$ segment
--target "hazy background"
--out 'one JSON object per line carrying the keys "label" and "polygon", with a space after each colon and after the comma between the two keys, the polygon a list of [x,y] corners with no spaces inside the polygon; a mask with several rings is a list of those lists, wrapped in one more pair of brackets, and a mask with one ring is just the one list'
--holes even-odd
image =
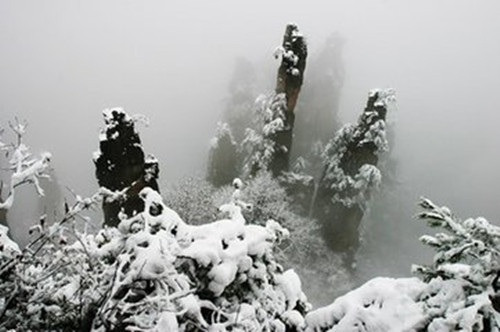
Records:
{"label": "hazy background", "polygon": [[[418,257],[415,227],[411,217],[416,211],[413,204],[420,195],[426,195],[464,217],[481,215],[496,223],[500,216],[499,194],[500,126],[499,92],[500,88],[500,4],[499,0],[481,1],[452,0],[403,1],[399,0],[343,1],[101,1],[46,1],[0,0],[0,125],[4,127],[16,115],[31,122],[26,140],[35,151],[46,150],[53,152],[53,165],[60,182],[87,196],[97,188],[91,156],[98,145],[98,132],[102,123],[101,110],[107,107],[122,106],[130,113],[143,113],[151,119],[150,128],[141,128],[141,136],[147,152],[154,153],[160,161],[162,186],[191,173],[204,173],[208,142],[223,108],[235,58],[242,56],[257,64],[259,73],[273,76],[278,65],[272,56],[275,47],[279,46],[286,22],[295,21],[307,38],[311,53],[320,48],[328,35],[337,30],[345,39],[344,55],[346,76],[341,103],[341,116],[344,121],[354,121],[365,105],[368,90],[375,87],[393,87],[397,90],[398,108],[393,116],[396,122],[396,154],[399,162],[400,200],[394,202],[404,207],[405,214],[398,217],[402,232],[388,235],[402,238],[401,247],[392,249],[402,257],[391,271],[406,273],[410,263],[406,257]],[[11,213],[16,213],[27,208],[16,206]]]}

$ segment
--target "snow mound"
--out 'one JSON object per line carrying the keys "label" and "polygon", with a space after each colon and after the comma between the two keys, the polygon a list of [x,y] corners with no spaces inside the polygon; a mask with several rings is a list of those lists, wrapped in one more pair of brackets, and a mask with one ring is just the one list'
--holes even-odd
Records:
{"label": "snow mound", "polygon": [[421,326],[425,317],[422,306],[416,302],[417,297],[428,287],[425,283],[416,278],[395,279],[391,278],[375,278],[358,288],[339,298],[328,306],[320,308],[311,312],[306,315],[306,331],[341,331],[345,332],[354,331],[387,332],[392,331],[397,332],[414,330]]}

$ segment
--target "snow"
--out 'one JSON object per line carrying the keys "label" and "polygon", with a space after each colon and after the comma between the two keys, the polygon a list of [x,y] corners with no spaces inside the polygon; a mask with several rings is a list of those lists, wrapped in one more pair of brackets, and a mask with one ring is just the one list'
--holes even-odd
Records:
{"label": "snow", "polygon": [[331,305],[314,310],[306,315],[306,331],[340,331],[347,332],[351,331],[392,332],[408,331],[417,329],[423,324],[425,317],[422,306],[415,301],[428,285],[416,278],[395,279],[391,278],[375,278],[358,288],[335,300]]}
{"label": "snow", "polygon": [[[243,183],[241,179],[237,178],[235,178],[232,183],[232,184],[235,189],[239,189],[243,188]],[[234,194],[233,197],[235,197]]]}
{"label": "snow", "polygon": [[295,308],[296,304],[303,294],[301,291],[301,282],[299,277],[292,268],[281,275],[277,276],[276,281],[278,288],[284,293],[287,305],[288,310]]}
{"label": "snow", "polygon": [[21,253],[20,249],[16,242],[15,242],[9,238],[8,234],[9,228],[3,225],[0,225],[0,256],[5,256],[3,255],[12,256],[18,253]]}
{"label": "snow", "polygon": [[100,150],[96,150],[98,151],[94,151],[92,154],[92,159],[95,163],[98,160],[101,155],[102,154]]}
{"label": "snow", "polygon": [[388,106],[396,101],[395,90],[391,88],[386,88],[388,89],[374,89],[369,92],[369,96],[372,97],[376,95],[377,93],[378,97],[376,103],[375,101],[375,106],[381,106],[387,108]]}
{"label": "snow", "polygon": [[177,320],[175,313],[166,311],[166,312],[161,313],[159,320],[156,326],[154,331],[157,332],[174,331],[178,331],[179,329],[178,323]]}
{"label": "snow", "polygon": [[12,188],[10,193],[8,197],[6,198],[4,202],[0,202],[0,209],[4,209],[7,210],[11,208],[13,204],[14,200],[15,190]]}
{"label": "snow", "polygon": [[[39,180],[41,178],[50,178],[47,174],[48,169],[49,169],[52,156],[49,152],[42,152],[38,158],[34,158],[26,145],[22,143],[19,143],[9,148],[7,153],[12,155],[9,161],[11,171],[13,172],[10,179],[9,196],[2,202],[0,202],[0,209],[10,209],[14,202],[15,192],[15,188],[21,185],[31,183],[34,185],[39,196],[43,196],[44,192],[40,185]],[[19,135],[24,134],[25,128],[20,128],[14,127],[19,131]]]}
{"label": "snow", "polygon": [[245,136],[241,144],[243,149],[246,153],[246,157],[243,164],[243,172],[246,176],[256,169],[267,170],[276,151],[285,147],[283,146],[278,146],[272,136],[279,132],[286,130],[284,121],[285,117],[284,112],[287,108],[286,93],[274,93],[267,96],[262,95],[257,98],[256,103],[256,120],[258,131],[250,128],[246,128]]}

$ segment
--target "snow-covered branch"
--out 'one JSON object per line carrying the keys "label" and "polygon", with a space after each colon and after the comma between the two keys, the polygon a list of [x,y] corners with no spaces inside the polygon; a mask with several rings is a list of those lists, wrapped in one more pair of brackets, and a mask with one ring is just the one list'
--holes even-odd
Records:
{"label": "snow-covered branch", "polygon": [[49,178],[47,172],[49,169],[52,156],[49,152],[42,152],[39,157],[34,157],[27,146],[23,142],[23,137],[26,131],[27,122],[21,122],[16,119],[16,123],[13,124],[9,122],[10,127],[17,137],[17,142],[9,144],[1,143],[1,147],[5,152],[7,156],[11,156],[9,160],[9,171],[12,172],[10,177],[9,192],[7,198],[0,202],[0,209],[10,209],[14,203],[15,189],[20,186],[26,184],[33,184],[39,196],[43,196],[44,192],[40,185],[39,178]]}

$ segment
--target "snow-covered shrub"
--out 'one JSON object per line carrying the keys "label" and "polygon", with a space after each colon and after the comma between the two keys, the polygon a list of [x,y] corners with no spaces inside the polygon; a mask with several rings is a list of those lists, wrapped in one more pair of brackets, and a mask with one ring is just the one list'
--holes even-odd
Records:
{"label": "snow-covered shrub", "polygon": [[85,325],[87,312],[92,304],[98,301],[100,293],[105,291],[102,283],[111,282],[111,278],[96,271],[102,271],[103,261],[92,256],[93,252],[83,245],[83,236],[76,230],[75,223],[77,218],[86,220],[81,214],[84,210],[94,207],[101,199],[101,195],[97,194],[89,198],[83,198],[77,196],[73,205],[67,208],[66,213],[60,221],[50,226],[44,223],[44,219],[40,219],[40,224],[32,227],[30,232],[34,238],[30,244],[21,250],[6,251],[4,246],[0,260],[0,277],[2,281],[0,288],[0,330],[15,328],[22,331],[33,330],[76,330]]}
{"label": "snow-covered shrub", "polygon": [[[341,268],[341,263],[339,257],[331,252],[326,245],[321,235],[320,225],[313,219],[305,217],[297,212],[300,208],[294,206],[285,188],[278,179],[274,178],[270,172],[259,172],[256,176],[245,182],[238,197],[244,203],[251,206],[251,209],[244,209],[242,213],[251,222],[259,222],[270,219],[276,220],[290,231],[290,236],[275,248],[277,257],[282,265],[293,269],[305,280],[309,280],[303,286],[307,293],[312,295],[311,299],[315,303],[320,304],[329,303],[334,296],[348,289],[345,272]],[[219,197],[229,194],[228,190],[224,190]],[[226,201],[230,196],[226,196]]]}
{"label": "snow-covered shrub", "polygon": [[183,220],[190,220],[190,224],[205,224],[221,215],[217,207],[231,200],[236,200],[242,209],[242,214],[249,223],[254,223],[264,226],[267,220],[274,219],[290,231],[290,236],[279,245],[275,247],[275,256],[283,266],[294,269],[301,277],[311,281],[303,285],[304,289],[313,295],[312,299],[314,303],[319,304],[329,303],[334,296],[342,293],[348,289],[347,274],[339,268],[341,264],[339,258],[330,252],[321,236],[319,226],[316,221],[296,213],[296,209],[282,184],[268,172],[259,172],[256,176],[242,183],[240,189],[235,191],[233,186],[224,186],[216,190],[203,179],[195,178],[185,179],[170,189],[164,190],[165,203],[178,213]]}
{"label": "snow-covered shrub", "polygon": [[218,215],[218,207],[227,201],[231,196],[231,190],[223,189],[218,189],[228,192],[222,199],[217,199],[216,188],[210,183],[204,179],[197,177],[188,177],[181,180],[171,187],[163,190],[163,195],[166,205],[178,213],[183,220],[188,220],[190,224],[204,224],[212,221],[216,219]]}
{"label": "snow-covered shrub", "polygon": [[241,213],[241,207],[233,201],[220,207],[221,211],[228,214],[228,218],[198,226],[185,223],[177,213],[167,207],[158,193],[150,188],[144,188],[139,195],[145,201],[145,211],[131,218],[123,216],[118,228],[106,228],[94,235],[80,232],[74,227],[74,220],[86,208],[95,206],[112,193],[103,189],[90,198],[78,198],[61,221],[51,226],[39,225],[33,229],[37,239],[21,252],[15,249],[0,257],[2,284],[0,288],[0,328],[17,328],[21,330],[78,330],[113,331],[154,329],[161,331],[167,328],[183,331],[216,330],[237,330],[246,331],[264,328],[270,331],[283,331],[286,327],[297,328],[303,324],[303,316],[309,307],[302,291],[300,279],[293,270],[284,271],[274,257],[273,248],[288,237],[288,231],[271,219],[262,226],[258,223],[248,224]]}

